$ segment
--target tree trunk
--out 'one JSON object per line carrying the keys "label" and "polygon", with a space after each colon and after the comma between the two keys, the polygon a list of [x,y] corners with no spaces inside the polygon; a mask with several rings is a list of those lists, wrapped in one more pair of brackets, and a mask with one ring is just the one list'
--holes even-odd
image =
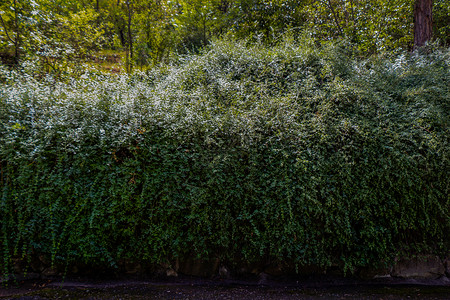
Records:
{"label": "tree trunk", "polygon": [[430,40],[432,36],[432,10],[433,0],[416,0],[415,4],[414,13],[414,49],[423,46],[426,42]]}
{"label": "tree trunk", "polygon": [[15,21],[16,33],[15,44],[14,42],[15,48],[15,63],[17,64],[19,60],[19,55],[20,37],[20,30],[18,22],[18,9],[17,5],[16,0],[14,0]]}
{"label": "tree trunk", "polygon": [[343,31],[339,23],[339,21],[336,12],[333,7],[331,0],[328,0],[328,6],[332,13],[340,36],[343,37]]}
{"label": "tree trunk", "polygon": [[[128,14],[128,21],[127,25],[128,29],[128,37],[130,56],[130,61],[133,57],[133,44],[131,30],[132,12],[132,8],[130,8],[130,1],[126,1],[127,10]],[[131,71],[131,68],[130,69]]]}

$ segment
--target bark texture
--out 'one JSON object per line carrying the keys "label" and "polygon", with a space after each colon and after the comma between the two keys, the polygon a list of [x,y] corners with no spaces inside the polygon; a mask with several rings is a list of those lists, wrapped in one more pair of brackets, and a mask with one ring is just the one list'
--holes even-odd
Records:
{"label": "bark texture", "polygon": [[422,46],[431,39],[432,35],[432,12],[433,0],[416,0],[415,4],[414,13],[414,47],[415,49]]}

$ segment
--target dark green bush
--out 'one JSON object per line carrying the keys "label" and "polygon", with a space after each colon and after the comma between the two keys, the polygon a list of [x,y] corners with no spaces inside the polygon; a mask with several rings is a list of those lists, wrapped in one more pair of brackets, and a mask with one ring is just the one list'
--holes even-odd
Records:
{"label": "dark green bush", "polygon": [[314,46],[314,42],[305,39],[298,43],[286,41],[272,48],[232,41],[217,41],[202,55],[183,58],[178,64],[128,76],[109,76],[90,74],[63,82],[48,78],[38,81],[25,73],[2,72],[0,90],[0,161],[1,165],[0,239],[3,273],[11,272],[12,258],[45,255],[59,263],[81,262],[113,267],[123,259],[145,262],[162,262],[194,255],[202,258],[217,257],[226,262],[271,260],[325,266],[336,264],[345,270],[389,260],[396,256],[429,253],[444,254],[449,248],[449,170],[450,54],[448,49],[424,55],[414,54],[358,60],[350,58],[344,48],[334,45]]}

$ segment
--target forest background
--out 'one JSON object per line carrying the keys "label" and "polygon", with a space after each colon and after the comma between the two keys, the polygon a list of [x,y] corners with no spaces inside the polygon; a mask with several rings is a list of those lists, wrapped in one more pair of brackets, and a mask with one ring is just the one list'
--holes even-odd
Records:
{"label": "forest background", "polygon": [[[79,68],[81,62],[93,62],[107,70],[118,71],[122,68],[130,72],[133,68],[144,69],[169,60],[175,54],[196,53],[216,37],[230,36],[270,44],[275,42],[286,32],[296,34],[305,29],[317,40],[326,41],[339,39],[347,41],[356,55],[366,56],[381,52],[409,50],[413,48],[414,28],[414,4],[422,1],[406,0],[384,1],[380,0],[186,0],[5,0],[0,3],[0,55],[4,63],[8,64],[31,58],[38,59],[42,71],[58,73]],[[432,2],[433,14],[433,39],[446,46],[450,44],[450,6],[448,0],[436,0]]]}

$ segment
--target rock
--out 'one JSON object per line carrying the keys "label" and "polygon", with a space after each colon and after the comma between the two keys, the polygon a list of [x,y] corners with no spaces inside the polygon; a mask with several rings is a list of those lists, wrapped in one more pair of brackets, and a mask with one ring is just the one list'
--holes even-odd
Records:
{"label": "rock", "polygon": [[263,272],[271,276],[278,276],[289,275],[300,276],[304,277],[318,275],[325,274],[327,270],[323,268],[313,265],[301,265],[293,263],[288,263],[272,263],[267,265],[263,268]]}
{"label": "rock", "polygon": [[343,271],[342,267],[340,267],[336,265],[332,265],[332,266],[327,267],[325,271],[323,272],[327,275],[334,276],[343,277],[345,276],[345,272]]}
{"label": "rock", "polygon": [[409,278],[436,279],[444,275],[445,271],[444,265],[440,259],[436,256],[429,256],[421,256],[411,259],[401,259],[395,264],[391,274],[392,277]]}
{"label": "rock", "polygon": [[439,283],[443,284],[444,285],[450,285],[450,279],[448,277],[444,276],[443,276],[438,279]]}
{"label": "rock", "polygon": [[133,274],[142,273],[142,268],[141,264],[137,263],[127,262],[125,262],[124,266],[126,274]]}
{"label": "rock", "polygon": [[32,271],[37,273],[41,273],[47,268],[51,266],[51,260],[47,257],[43,255],[32,255],[31,260],[28,266],[29,266]]}
{"label": "rock", "polygon": [[20,274],[11,274],[7,276],[0,277],[0,285],[9,282],[15,282],[13,281],[19,282],[27,280],[36,280],[41,278],[40,274],[31,272],[32,273]]}
{"label": "rock", "polygon": [[365,280],[375,279],[390,278],[391,276],[391,268],[385,267],[364,267],[366,268],[361,268],[358,273],[358,277]]}
{"label": "rock", "polygon": [[219,276],[224,279],[229,279],[231,275],[230,272],[226,266],[221,266],[219,269]]}
{"label": "rock", "polygon": [[13,272],[17,274],[23,273],[26,267],[23,260],[18,258],[14,258],[16,259],[12,259],[13,268]]}
{"label": "rock", "polygon": [[45,268],[44,264],[37,258],[33,258],[30,263],[30,265],[29,265],[32,271],[39,273],[41,273]]}
{"label": "rock", "polygon": [[72,266],[71,270],[72,274],[76,274],[79,273],[79,269],[78,266],[74,265],[75,266]]}
{"label": "rock", "polygon": [[327,272],[327,270],[318,266],[314,265],[299,265],[296,269],[296,273],[300,276],[306,276],[317,275],[326,274]]}
{"label": "rock", "polygon": [[41,274],[43,277],[54,276],[58,275],[58,270],[54,267],[48,267],[43,270]]}
{"label": "rock", "polygon": [[450,257],[447,257],[444,262],[445,272],[446,276],[449,277],[450,277]]}
{"label": "rock", "polygon": [[178,260],[176,260],[175,263],[167,263],[169,262],[159,264],[155,266],[154,271],[157,274],[161,276],[170,277],[176,277],[178,276],[178,272],[179,266]]}
{"label": "rock", "polygon": [[169,277],[177,277],[178,275],[178,274],[174,269],[170,268],[166,270],[166,276]]}
{"label": "rock", "polygon": [[375,276],[371,279],[388,279],[393,277],[389,274],[385,274],[383,275],[373,275]]}
{"label": "rock", "polygon": [[40,262],[44,265],[47,266],[51,265],[51,261],[47,256],[43,255],[39,255],[39,257],[38,257]]}
{"label": "rock", "polygon": [[262,272],[271,276],[280,276],[287,272],[284,271],[286,270],[283,270],[282,266],[281,266],[278,264],[270,264],[270,265],[264,268],[264,272]]}
{"label": "rock", "polygon": [[204,260],[194,259],[188,258],[187,260],[180,262],[179,267],[179,272],[186,275],[202,277],[212,277],[218,273],[219,263],[219,259]]}
{"label": "rock", "polygon": [[248,274],[256,275],[260,274],[264,269],[263,264],[261,263],[243,263],[236,271],[238,275],[250,275]]}
{"label": "rock", "polygon": [[268,282],[271,276],[268,274],[264,272],[261,272],[258,276],[258,284],[261,285],[266,285]]}

